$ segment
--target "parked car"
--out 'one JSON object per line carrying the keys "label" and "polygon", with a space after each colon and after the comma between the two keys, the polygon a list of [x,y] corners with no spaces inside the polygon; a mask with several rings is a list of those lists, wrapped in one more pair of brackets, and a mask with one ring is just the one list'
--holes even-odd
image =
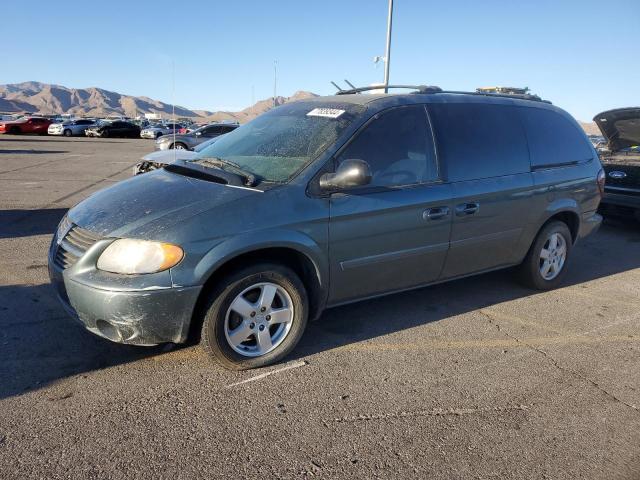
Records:
{"label": "parked car", "polygon": [[184,149],[176,149],[155,151],[144,156],[133,168],[133,174],[136,175],[149,172],[164,167],[177,160],[184,160],[196,158],[197,153],[212,144],[219,139],[223,137],[221,134],[220,136],[212,138],[196,146],[192,151]]}
{"label": "parked car", "polygon": [[196,123],[185,126],[178,130],[179,135],[180,134],[185,134],[190,133],[206,125],[207,124],[199,124]]}
{"label": "parked car", "polygon": [[210,139],[230,132],[238,128],[239,124],[212,124],[200,128],[191,133],[173,136],[174,135],[163,136],[156,140],[155,149],[158,150],[177,149],[192,150],[198,145]]}
{"label": "parked car", "polygon": [[86,136],[101,137],[105,138],[108,137],[116,137],[139,138],[140,134],[140,127],[129,122],[119,121],[115,121],[111,122],[102,122],[86,129],[85,134]]}
{"label": "parked car", "polygon": [[595,116],[594,120],[600,129],[607,142],[606,148],[598,149],[606,174],[605,194],[600,207],[601,213],[633,217],[640,221],[640,108],[624,108],[606,111]]}
{"label": "parked car", "polygon": [[53,238],[49,254],[49,273],[64,307],[91,332],[116,342],[142,345],[185,342],[191,335],[200,333],[204,349],[227,368],[242,369],[267,365],[283,359],[299,341],[309,319],[317,318],[325,308],[516,265],[524,284],[543,290],[557,287],[565,276],[574,245],[599,227],[602,217],[596,213],[603,191],[604,172],[596,153],[576,121],[563,110],[525,95],[469,94],[419,89],[414,94],[388,95],[343,94],[282,104],[224,136],[189,160],[178,160],[162,169],[134,177],[93,194],[67,212]]}
{"label": "parked car", "polygon": [[20,119],[0,123],[0,133],[19,134],[29,134],[27,133],[35,134],[46,135],[48,128],[51,123],[51,120],[45,118],[35,117],[24,117]]}
{"label": "parked car", "polygon": [[140,134],[141,138],[156,139],[162,136],[171,134],[176,133],[182,128],[181,124],[170,123],[161,125],[149,126],[142,130]]}
{"label": "parked car", "polygon": [[96,125],[95,120],[87,119],[80,119],[76,120],[65,121],[60,123],[53,123],[48,126],[48,135],[63,135],[69,137],[74,136],[85,136],[85,132],[87,129]]}

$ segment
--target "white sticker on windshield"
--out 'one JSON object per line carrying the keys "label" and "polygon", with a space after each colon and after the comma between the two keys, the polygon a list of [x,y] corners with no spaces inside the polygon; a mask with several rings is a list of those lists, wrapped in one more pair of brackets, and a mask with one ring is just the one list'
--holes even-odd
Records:
{"label": "white sticker on windshield", "polygon": [[311,111],[307,113],[307,116],[315,116],[333,118],[337,118],[341,116],[345,112],[344,110],[329,108],[316,108]]}

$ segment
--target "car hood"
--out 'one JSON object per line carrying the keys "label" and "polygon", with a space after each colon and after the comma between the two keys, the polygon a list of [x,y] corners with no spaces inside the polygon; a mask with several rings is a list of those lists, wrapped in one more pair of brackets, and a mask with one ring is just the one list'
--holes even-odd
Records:
{"label": "car hood", "polygon": [[634,146],[640,145],[640,107],[635,107],[631,108],[624,108],[611,110],[603,112],[597,115],[593,119],[608,142],[609,150],[615,151]]}
{"label": "car hood", "polygon": [[101,236],[110,237],[126,237],[172,241],[172,227],[196,215],[251,195],[259,195],[263,192],[242,188],[234,188],[222,184],[175,174],[162,169],[129,178],[94,194],[71,209],[68,214],[72,222]]}

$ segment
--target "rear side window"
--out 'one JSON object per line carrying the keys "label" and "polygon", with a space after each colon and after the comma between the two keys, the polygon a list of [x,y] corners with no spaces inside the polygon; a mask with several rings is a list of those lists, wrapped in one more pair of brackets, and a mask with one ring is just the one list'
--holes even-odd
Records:
{"label": "rear side window", "polygon": [[544,168],[590,160],[594,156],[585,136],[576,125],[562,115],[554,111],[537,108],[521,108],[518,109],[527,134],[530,151],[532,168]]}
{"label": "rear side window", "polygon": [[206,135],[217,135],[221,133],[222,127],[216,126],[212,127],[208,127],[207,129],[205,129],[203,133]]}
{"label": "rear side window", "polygon": [[369,164],[372,174],[371,186],[392,187],[430,182],[438,179],[438,172],[427,115],[423,104],[396,108],[383,112],[363,129],[338,157],[338,163],[348,159],[361,159]]}
{"label": "rear side window", "polygon": [[487,104],[477,104],[432,104],[428,106],[433,124],[440,159],[446,169],[448,181],[463,181],[530,172],[529,157],[525,134],[515,108],[507,105]]}

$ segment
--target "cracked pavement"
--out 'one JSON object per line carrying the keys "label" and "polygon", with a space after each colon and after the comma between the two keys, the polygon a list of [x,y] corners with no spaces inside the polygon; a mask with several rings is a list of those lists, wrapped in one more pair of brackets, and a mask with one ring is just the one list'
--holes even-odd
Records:
{"label": "cracked pavement", "polygon": [[1,136],[0,141],[0,359],[0,478],[361,478],[640,479],[640,225],[608,220],[599,233],[575,247],[563,287],[543,294],[520,287],[507,270],[329,310],[308,331],[291,358],[277,366],[246,372],[228,372],[211,362],[198,346],[138,348],[113,344],[89,334],[66,317],[47,283],[46,252],[53,230],[66,209],[94,191],[130,175],[132,164],[153,148],[152,141],[136,140]]}

